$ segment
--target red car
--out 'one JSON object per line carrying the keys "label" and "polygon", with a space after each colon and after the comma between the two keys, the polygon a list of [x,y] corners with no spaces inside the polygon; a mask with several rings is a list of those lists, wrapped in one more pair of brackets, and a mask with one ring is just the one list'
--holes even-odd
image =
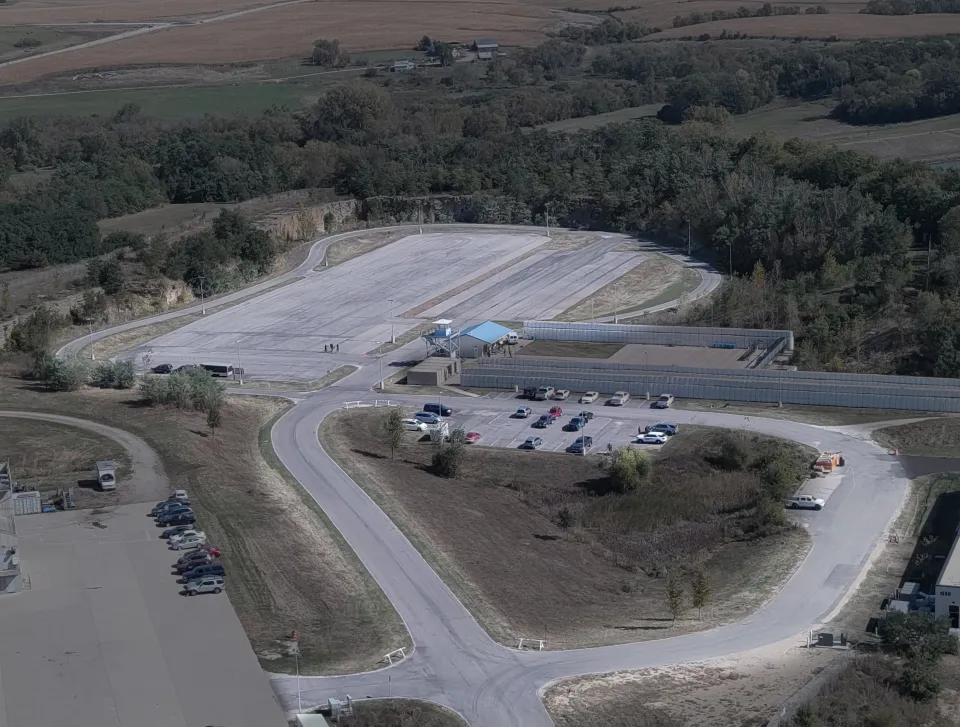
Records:
{"label": "red car", "polygon": [[549,411],[549,415],[554,418],[561,417],[563,412],[562,407],[558,406],[553,406]]}
{"label": "red car", "polygon": [[466,443],[475,443],[481,439],[481,434],[477,432],[471,432],[466,433],[465,438]]}

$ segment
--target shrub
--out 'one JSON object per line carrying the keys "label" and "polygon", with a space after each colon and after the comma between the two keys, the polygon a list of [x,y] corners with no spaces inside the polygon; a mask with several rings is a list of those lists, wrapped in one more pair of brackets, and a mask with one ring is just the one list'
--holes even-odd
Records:
{"label": "shrub", "polygon": [[139,392],[142,399],[152,406],[164,405],[168,403],[169,399],[169,391],[168,378],[154,377],[147,377],[140,381]]}
{"label": "shrub", "polygon": [[924,659],[911,659],[905,665],[901,674],[900,685],[901,690],[905,695],[922,702],[930,701],[939,693],[941,685],[936,674],[936,662]]}
{"label": "shrub", "polygon": [[47,377],[44,383],[52,391],[75,391],[82,387],[89,379],[89,372],[85,363],[79,359],[63,360],[56,359],[47,373]]}
{"label": "shrub", "polygon": [[452,436],[450,442],[440,442],[437,446],[432,458],[432,467],[435,474],[447,478],[456,478],[460,473],[465,452],[465,447],[462,441],[453,441]]}
{"label": "shrub", "polygon": [[56,336],[67,324],[67,319],[53,310],[45,306],[40,306],[28,317],[19,321],[11,328],[8,340],[8,346],[11,350],[29,353],[40,353],[48,351],[51,347]]}
{"label": "shrub", "polygon": [[736,471],[746,469],[750,462],[751,456],[749,448],[747,443],[741,435],[734,433],[726,433],[720,447],[720,452],[718,460],[721,467],[729,471]]}
{"label": "shrub", "polygon": [[893,612],[880,622],[879,629],[882,642],[896,654],[912,659],[920,659],[934,661],[945,654],[957,654],[957,641],[949,632],[949,622],[945,619],[938,619],[931,615],[923,612],[911,612],[907,613]]}
{"label": "shrub", "polygon": [[616,450],[611,457],[608,466],[608,472],[614,488],[620,493],[624,493],[636,491],[649,480],[652,469],[651,463],[646,454],[633,447],[625,446]]}
{"label": "shrub", "polygon": [[566,530],[572,527],[576,524],[576,518],[570,509],[566,507],[562,507],[558,512],[556,516],[556,524],[562,529]]}
{"label": "shrub", "polygon": [[113,388],[115,381],[115,373],[113,363],[108,361],[98,364],[93,373],[90,381],[95,385],[101,388]]}

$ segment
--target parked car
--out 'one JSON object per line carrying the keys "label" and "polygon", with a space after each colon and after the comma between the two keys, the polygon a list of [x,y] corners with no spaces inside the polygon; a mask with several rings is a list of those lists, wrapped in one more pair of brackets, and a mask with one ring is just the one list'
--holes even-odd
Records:
{"label": "parked car", "polygon": [[553,424],[555,418],[548,414],[543,414],[531,425],[535,428],[545,428],[552,424]]}
{"label": "parked car", "polygon": [[630,393],[623,391],[619,391],[614,393],[612,397],[605,402],[609,406],[623,406],[630,400]]}
{"label": "parked car", "polygon": [[182,577],[185,583],[195,579],[210,576],[219,576],[223,577],[226,573],[223,565],[216,562],[197,566],[196,567],[183,573]]}
{"label": "parked car", "polygon": [[201,565],[206,565],[214,562],[215,557],[206,551],[191,551],[191,558],[185,560],[179,561],[172,566],[180,575]]}
{"label": "parked car", "polygon": [[638,433],[660,432],[669,436],[674,436],[678,431],[678,425],[673,423],[662,422],[655,424],[638,427]]}
{"label": "parked car", "polygon": [[193,511],[190,507],[184,506],[176,508],[171,508],[163,511],[156,515],[155,519],[158,524],[162,524],[171,518],[179,515],[188,514],[193,514]]}
{"label": "parked car", "polygon": [[652,404],[652,407],[658,409],[666,409],[671,407],[674,402],[674,396],[670,394],[664,394],[660,395],[659,399]]}
{"label": "parked car", "polygon": [[566,400],[570,395],[570,391],[565,389],[557,389],[554,393],[552,398],[556,400]]}
{"label": "parked car", "polygon": [[169,528],[161,533],[160,537],[163,538],[168,539],[178,534],[189,530],[193,530],[194,526],[191,524],[187,524],[183,525],[180,525]]}
{"label": "parked car", "polygon": [[589,411],[582,411],[577,415],[586,422],[591,422],[594,417],[594,413]]}
{"label": "parked car", "polygon": [[647,433],[638,434],[638,435],[635,441],[640,444],[663,444],[667,442],[667,434],[660,432],[649,432]]}
{"label": "parked car", "polygon": [[194,525],[196,521],[194,513],[192,512],[174,515],[163,523],[158,523],[158,525],[175,526],[190,526]]}
{"label": "parked car", "polygon": [[532,415],[532,408],[524,406],[518,408],[516,412],[514,413],[513,418],[519,418],[523,419],[528,418]]}
{"label": "parked car", "polygon": [[559,418],[563,412],[562,407],[558,406],[553,406],[548,412],[551,417],[555,418]]}
{"label": "parked car", "polygon": [[575,416],[564,426],[564,430],[569,431],[579,431],[585,427],[586,423],[580,416]]}
{"label": "parked car", "polygon": [[536,399],[538,387],[525,387],[522,394],[523,397],[529,399]]}
{"label": "parked car", "polygon": [[535,450],[539,448],[543,445],[543,441],[540,437],[534,436],[529,436],[520,446],[521,449],[531,450]]}
{"label": "parked car", "polygon": [[187,364],[179,367],[174,370],[175,373],[185,373],[193,371],[201,371],[205,370],[200,366],[195,364]]}
{"label": "parked car", "polygon": [[406,431],[412,431],[421,432],[426,431],[428,425],[424,422],[416,419],[403,419],[402,422],[403,429]]}
{"label": "parked car", "polygon": [[151,511],[151,515],[155,516],[161,513],[174,508],[187,506],[191,503],[187,500],[171,499],[157,504]]}
{"label": "parked car", "polygon": [[423,411],[415,413],[414,418],[427,424],[436,424],[441,421],[440,416],[434,413]]}
{"label": "parked car", "polygon": [[170,374],[173,370],[173,365],[165,363],[155,366],[151,369],[152,373],[159,374]]}
{"label": "parked car", "polygon": [[444,406],[439,403],[428,403],[423,405],[423,412],[433,413],[439,416],[446,417],[452,416],[453,412],[452,407]]}
{"label": "parked car", "polygon": [[599,397],[599,392],[589,391],[582,395],[579,400],[579,403],[588,404],[596,402]]}
{"label": "parked car", "polygon": [[825,500],[811,495],[799,495],[788,498],[785,504],[788,509],[810,509],[818,511],[822,509],[825,505]]}
{"label": "parked car", "polygon": [[[183,510],[179,510],[163,514],[156,519],[157,525],[164,527],[169,527],[187,522],[191,523],[195,522],[195,514],[192,509],[187,508]],[[185,518],[194,518],[187,521],[182,520]]]}
{"label": "parked car", "polygon": [[180,533],[174,535],[169,538],[171,544],[182,541],[183,539],[193,535],[201,535],[205,537],[205,532],[199,531],[195,528],[189,528]]}
{"label": "parked car", "polygon": [[537,389],[534,399],[539,400],[546,400],[550,399],[553,395],[555,390],[553,386],[542,386]]}
{"label": "parked car", "polygon": [[196,534],[194,535],[188,536],[178,541],[171,543],[170,549],[175,550],[193,550],[198,548],[206,543],[206,538],[205,534]]}
{"label": "parked car", "polygon": [[593,438],[589,436],[580,436],[567,448],[567,452],[571,453],[580,454],[588,453],[593,448]]}
{"label": "parked car", "polygon": [[157,518],[178,512],[191,509],[189,502],[179,501],[170,501],[169,504],[159,508],[155,508],[155,512],[153,512],[153,516]]}
{"label": "parked car", "polygon": [[218,576],[209,576],[188,582],[185,588],[187,596],[194,596],[203,593],[210,593],[219,594],[225,587],[225,583],[223,578]]}
{"label": "parked car", "polygon": [[481,438],[481,434],[478,432],[472,431],[465,434],[465,443],[472,444],[478,442]]}
{"label": "parked car", "polygon": [[182,489],[179,489],[172,492],[170,496],[168,497],[168,501],[173,501],[175,500],[180,501],[187,502],[189,498],[186,490]]}

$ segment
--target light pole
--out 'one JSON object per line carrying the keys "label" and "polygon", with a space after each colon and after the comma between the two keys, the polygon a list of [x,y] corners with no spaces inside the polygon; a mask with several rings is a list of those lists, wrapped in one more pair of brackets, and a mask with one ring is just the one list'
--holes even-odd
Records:
{"label": "light pole", "polygon": [[388,299],[388,303],[390,304],[390,313],[391,335],[391,344],[395,344],[394,321],[393,314],[395,299]]}
{"label": "light pole", "polygon": [[691,257],[692,251],[692,243],[691,226],[691,222],[692,221],[688,220],[688,258]]}
{"label": "light pole", "polygon": [[200,286],[201,305],[202,311],[202,315],[205,315],[204,289],[204,279],[202,275],[198,279]]}
{"label": "light pole", "polygon": [[550,206],[548,202],[545,206],[546,228],[546,235],[549,239],[550,236],[549,219],[549,210]]}
{"label": "light pole", "polygon": [[729,254],[729,272],[731,277],[733,277],[732,253],[732,242],[728,242]]}
{"label": "light pole", "polygon": [[294,653],[296,664],[297,685],[298,701],[298,713],[302,713],[302,707],[301,688],[299,664],[299,645],[297,640],[294,646]]}
{"label": "light pole", "polygon": [[378,351],[379,365],[380,377],[379,386],[381,393],[384,389],[383,371],[382,364],[382,341],[377,341],[378,347]]}
{"label": "light pole", "polygon": [[237,347],[238,369],[239,381],[239,385],[242,386],[243,384],[243,371],[241,358],[240,347],[240,343],[242,339],[237,339],[236,343]]}

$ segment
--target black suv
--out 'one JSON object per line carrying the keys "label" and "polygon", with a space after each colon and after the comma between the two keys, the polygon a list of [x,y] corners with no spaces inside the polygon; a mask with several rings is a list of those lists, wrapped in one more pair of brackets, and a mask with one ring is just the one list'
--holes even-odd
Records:
{"label": "black suv", "polygon": [[590,451],[593,446],[593,438],[589,436],[580,436],[567,448],[567,452],[577,454],[582,454]]}

